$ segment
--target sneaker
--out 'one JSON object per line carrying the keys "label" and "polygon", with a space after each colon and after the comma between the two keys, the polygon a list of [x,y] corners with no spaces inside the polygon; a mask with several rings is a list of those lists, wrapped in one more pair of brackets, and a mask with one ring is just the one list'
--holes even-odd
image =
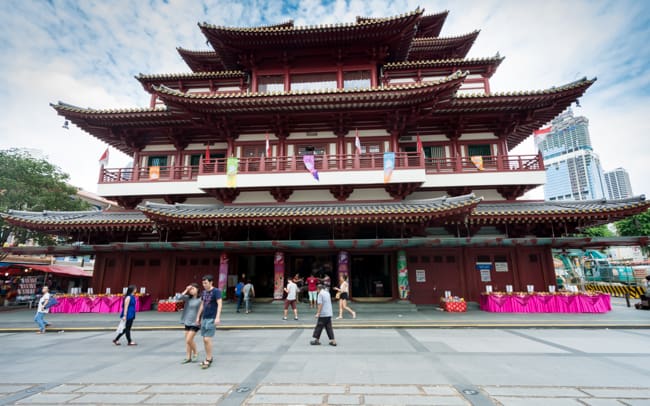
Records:
{"label": "sneaker", "polygon": [[283,317],[282,321],[283,320],[286,321],[287,319],[287,317]]}
{"label": "sneaker", "polygon": [[294,320],[297,320],[295,321],[299,320],[298,317],[294,317]]}
{"label": "sneaker", "polygon": [[337,346],[337,343],[334,341],[330,341],[329,344],[331,346]]}
{"label": "sneaker", "polygon": [[312,340],[311,342],[310,340],[310,345],[319,345],[322,344],[318,341],[320,340]]}

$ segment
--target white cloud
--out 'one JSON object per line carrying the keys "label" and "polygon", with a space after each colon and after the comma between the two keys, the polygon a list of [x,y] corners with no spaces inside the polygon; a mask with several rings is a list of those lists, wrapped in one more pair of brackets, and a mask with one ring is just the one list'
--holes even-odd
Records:
{"label": "white cloud", "polygon": [[[96,191],[98,158],[107,146],[73,126],[67,131],[61,128],[63,120],[48,104],[60,100],[85,107],[116,108],[148,105],[149,97],[133,76],[139,73],[161,73],[190,71],[174,49],[178,46],[200,50],[208,48],[196,23],[205,21],[216,25],[245,26],[280,23],[292,19],[300,26],[352,22],[356,16],[390,16],[413,11],[420,1],[402,0],[387,2],[380,0],[348,1],[292,0],[287,2],[254,0],[244,2],[219,0],[154,2],[53,0],[49,2],[10,0],[0,2],[0,105],[0,147],[21,147],[40,148],[59,166],[71,175],[73,183]],[[481,33],[470,53],[470,57],[492,56],[498,52],[507,57],[491,81],[492,91],[529,90],[561,85],[583,76],[598,76],[598,80],[581,100],[582,108],[575,109],[575,114],[589,117],[592,140],[606,170],[622,165],[630,172],[634,193],[650,193],[650,177],[645,176],[645,151],[650,150],[647,122],[650,90],[648,62],[650,58],[650,7],[643,1],[562,1],[526,2],[510,0],[429,1],[424,6],[428,15],[449,9],[450,13],[442,32],[442,36],[454,36],[480,29]],[[129,158],[112,150],[110,166],[123,166]],[[534,153],[531,141],[526,141],[515,152]]]}

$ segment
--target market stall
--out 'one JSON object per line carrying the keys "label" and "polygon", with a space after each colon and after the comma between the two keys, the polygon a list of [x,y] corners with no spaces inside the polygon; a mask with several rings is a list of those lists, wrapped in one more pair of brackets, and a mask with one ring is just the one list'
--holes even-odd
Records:
{"label": "market stall", "polygon": [[480,309],[485,311],[492,312],[519,313],[605,313],[611,310],[611,306],[610,295],[597,292],[535,292],[531,293],[523,292],[514,292],[510,293],[502,292],[481,293]]}

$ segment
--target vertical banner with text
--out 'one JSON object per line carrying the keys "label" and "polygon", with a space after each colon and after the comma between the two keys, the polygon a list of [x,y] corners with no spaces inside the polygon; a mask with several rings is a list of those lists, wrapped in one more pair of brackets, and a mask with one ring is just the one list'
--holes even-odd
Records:
{"label": "vertical banner with text", "polygon": [[284,260],[284,253],[280,252],[276,252],[274,258],[274,300],[280,300],[283,298],[284,280],[285,267]]}
{"label": "vertical banner with text", "polygon": [[399,294],[401,300],[408,300],[410,296],[410,288],[408,278],[407,259],[405,251],[401,250],[397,252],[397,266],[398,276],[397,278]]}
{"label": "vertical banner with text", "polygon": [[222,293],[222,298],[226,298],[227,281],[228,273],[228,266],[229,260],[227,255],[225,252],[220,255],[220,262],[218,280],[218,287]]}

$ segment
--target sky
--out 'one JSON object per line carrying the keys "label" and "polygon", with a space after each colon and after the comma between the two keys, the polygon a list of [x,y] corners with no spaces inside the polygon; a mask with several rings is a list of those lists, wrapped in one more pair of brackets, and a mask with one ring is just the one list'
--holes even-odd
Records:
{"label": "sky", "polygon": [[[458,36],[480,28],[480,34],[467,57],[489,57],[498,53],[506,57],[491,80],[491,92],[534,90],[560,86],[586,76],[598,79],[580,100],[580,107],[573,105],[575,115],[588,117],[593,147],[606,171],[622,166],[629,172],[634,195],[650,194],[648,162],[650,149],[650,1],[510,0],[415,1],[405,0],[283,0],[142,0],[136,1],[2,0],[0,6],[0,148],[28,148],[41,150],[51,162],[70,175],[70,183],[96,193],[99,173],[99,158],[108,146],[71,124],[69,129],[62,128],[64,120],[48,104],[60,101],[79,106],[99,109],[149,106],[149,96],[134,77],[138,74],[190,72],[175,47],[197,50],[209,49],[198,27],[199,22],[236,27],[274,24],[293,19],[297,26],[354,22],[356,16],[389,17],[413,11],[419,6],[428,14],[450,11],[440,36]],[[109,167],[125,167],[130,158],[111,147]],[[532,136],[510,153],[536,154]],[[542,187],[529,192],[526,198],[543,199]]]}

